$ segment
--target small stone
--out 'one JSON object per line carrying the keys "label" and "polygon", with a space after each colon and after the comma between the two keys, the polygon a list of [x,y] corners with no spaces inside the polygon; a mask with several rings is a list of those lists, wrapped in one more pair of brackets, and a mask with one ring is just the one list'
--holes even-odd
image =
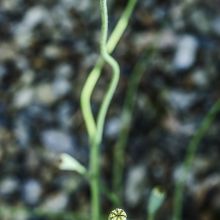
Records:
{"label": "small stone", "polygon": [[15,59],[16,55],[16,47],[14,45],[10,45],[5,43],[0,43],[0,62],[5,62],[3,61],[11,60]]}
{"label": "small stone", "polygon": [[21,108],[28,107],[26,106],[30,105],[33,100],[34,96],[34,91],[30,88],[25,88],[21,90],[16,93],[15,94],[14,100],[13,102],[15,107],[19,109]]}
{"label": "small stone", "polygon": [[20,81],[22,84],[22,85],[26,86],[30,86],[34,80],[34,72],[30,70],[26,71],[22,74],[22,75],[20,79]]}
{"label": "small stone", "polygon": [[56,59],[60,57],[61,55],[61,49],[58,47],[54,45],[50,45],[46,46],[43,52],[43,55],[47,58],[52,59]]}
{"label": "small stone", "polygon": [[208,75],[204,70],[200,69],[201,70],[196,70],[192,75],[192,80],[196,86],[200,88],[204,88],[208,86],[210,76],[208,76]]}
{"label": "small stone", "polygon": [[74,140],[70,135],[59,130],[46,130],[41,133],[41,140],[43,144],[48,150],[59,153],[70,153],[73,151],[74,145],[75,145]]}
{"label": "small stone", "polygon": [[187,35],[180,37],[179,41],[173,63],[175,69],[178,70],[184,70],[190,68],[194,63],[196,58],[196,54],[198,47],[198,42],[196,38],[192,36],[188,35]]}
{"label": "small stone", "polygon": [[64,210],[66,207],[68,203],[68,196],[64,193],[60,192],[55,194],[54,194],[48,197],[47,198],[42,205],[42,208],[48,212],[56,213]]}
{"label": "small stone", "polygon": [[144,186],[144,182],[146,171],[144,166],[142,165],[137,165],[139,166],[132,167],[128,172],[128,176],[126,181],[125,196],[126,202],[132,207],[136,206],[140,201],[143,194]]}
{"label": "small stone", "polygon": [[15,11],[16,9],[19,5],[20,3],[21,5],[21,0],[2,0],[1,3],[1,8],[2,10],[11,11]]}
{"label": "small stone", "polygon": [[63,64],[59,64],[55,69],[55,71],[54,71],[57,76],[65,78],[70,78],[68,77],[72,76],[74,71],[73,72],[72,66],[66,63],[61,63]]}
{"label": "small stone", "polygon": [[48,12],[44,7],[40,6],[36,6],[29,9],[24,16],[24,17],[19,27],[25,31],[30,31],[39,24],[45,21],[47,21],[48,23],[49,16]]}
{"label": "small stone", "polygon": [[45,105],[49,105],[55,102],[56,98],[55,94],[54,93],[53,87],[49,84],[43,84],[39,85],[36,89],[36,98],[38,102]]}
{"label": "small stone", "polygon": [[18,180],[16,178],[12,177],[7,177],[3,179],[0,183],[0,195],[6,196],[11,194],[15,192],[17,189],[18,191]]}
{"label": "small stone", "polygon": [[54,92],[53,90],[55,96],[59,98],[64,96],[65,95],[71,90],[71,86],[70,82],[66,79],[62,77],[57,77],[53,83],[53,88]]}
{"label": "small stone", "polygon": [[27,124],[27,119],[24,117],[18,117],[15,119],[14,128],[14,133],[17,141],[19,145],[23,147],[27,147],[30,141],[30,133],[29,128]]}
{"label": "small stone", "polygon": [[111,118],[106,124],[106,129],[105,134],[110,138],[112,138],[117,137],[121,129],[121,125],[122,126],[120,118],[114,117],[116,118]]}
{"label": "small stone", "polygon": [[72,116],[72,112],[74,107],[67,103],[64,103],[60,106],[59,107],[57,113],[57,119],[59,122],[62,128],[66,129],[70,127],[72,124],[72,119],[71,121]]}
{"label": "small stone", "polygon": [[191,93],[177,90],[171,90],[167,97],[169,103],[171,107],[177,111],[185,111],[189,109],[192,105],[194,101],[195,101],[197,97],[195,93]]}
{"label": "small stone", "polygon": [[36,180],[32,179],[30,179],[26,181],[23,186],[23,197],[25,202],[30,205],[34,205],[38,203],[42,194],[42,187],[40,183]]}
{"label": "small stone", "polygon": [[32,40],[33,35],[32,30],[38,25],[42,23],[45,25],[50,26],[52,25],[52,21],[51,20],[48,12],[44,7],[40,6],[37,6],[30,8],[25,14],[22,21],[18,23],[18,24],[14,29],[15,40],[20,47],[25,48],[29,46]]}

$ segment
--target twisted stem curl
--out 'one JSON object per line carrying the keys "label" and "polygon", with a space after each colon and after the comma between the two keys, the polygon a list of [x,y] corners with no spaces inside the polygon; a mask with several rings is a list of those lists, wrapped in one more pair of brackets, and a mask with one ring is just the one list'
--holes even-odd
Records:
{"label": "twisted stem curl", "polygon": [[[119,80],[120,70],[118,63],[109,55],[114,49],[119,41],[122,35],[127,27],[129,19],[136,4],[138,0],[129,0],[129,1],[113,32],[110,37],[107,43],[108,29],[108,21],[107,4],[107,0],[100,0],[100,8],[102,23],[100,43],[100,56],[94,68],[90,73],[82,90],[81,97],[81,107],[87,130],[89,137],[89,142],[91,146],[90,157],[90,172],[91,180],[90,178],[91,195],[92,199],[91,203],[92,207],[92,220],[100,220],[100,186],[99,182],[100,178],[99,151],[102,138],[103,134],[104,124],[107,112],[112,98],[117,86]],[[91,97],[92,93],[101,74],[101,70],[105,62],[111,66],[113,75],[110,84],[101,104],[96,121],[92,112],[91,105]]]}

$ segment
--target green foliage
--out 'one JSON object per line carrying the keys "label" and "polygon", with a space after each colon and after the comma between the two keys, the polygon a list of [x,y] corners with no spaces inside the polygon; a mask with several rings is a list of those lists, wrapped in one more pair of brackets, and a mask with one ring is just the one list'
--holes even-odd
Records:
{"label": "green foliage", "polygon": [[194,135],[187,148],[187,152],[185,160],[183,166],[183,176],[176,183],[176,185],[174,195],[174,204],[173,202],[174,211],[173,215],[172,220],[181,220],[182,210],[184,192],[184,188],[186,180],[192,166],[192,163],[195,157],[197,150],[202,139],[212,124],[217,114],[219,113],[220,109],[220,100],[218,100],[207,114],[197,131]]}
{"label": "green foliage", "polygon": [[[130,0],[127,6],[111,36],[107,43],[108,29],[108,21],[107,0],[100,0],[100,10],[102,23],[100,43],[100,57],[96,64],[94,68],[89,75],[82,90],[81,97],[81,105],[82,111],[86,126],[89,138],[89,142],[91,147],[90,154],[90,163],[89,172],[91,177],[90,182],[92,198],[92,202],[91,206],[92,212],[92,220],[100,220],[100,184],[99,186],[100,176],[99,150],[102,139],[104,124],[107,112],[112,98],[117,86],[119,78],[119,72],[120,72],[118,63],[111,57],[109,53],[111,53],[117,44],[125,30],[137,0]],[[96,121],[93,115],[91,108],[91,97],[92,93],[101,74],[101,70],[105,62],[111,66],[112,70],[112,79],[108,89],[101,104],[99,112]]]}

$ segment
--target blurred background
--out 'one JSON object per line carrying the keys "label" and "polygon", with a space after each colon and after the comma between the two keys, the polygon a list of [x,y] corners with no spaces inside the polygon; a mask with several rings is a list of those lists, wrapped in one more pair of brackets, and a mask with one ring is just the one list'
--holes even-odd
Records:
{"label": "blurred background", "polygon": [[[60,171],[57,166],[60,153],[65,152],[70,154],[88,168],[89,150],[88,138],[80,107],[80,94],[84,83],[98,56],[99,48],[100,18],[98,0],[0,0],[0,220],[89,219],[90,209],[90,192],[88,182],[77,173]],[[180,175],[188,143],[211,107],[220,97],[220,0],[139,0],[132,15],[129,25],[114,54],[121,67],[121,75],[120,82],[108,113],[101,152],[102,180],[106,192],[114,191],[112,186],[113,172],[113,150],[122,135],[125,140],[125,167],[123,175],[123,207],[127,212],[130,219],[146,219],[147,205],[150,189],[159,185],[166,193],[166,199],[157,216],[158,220],[169,220],[172,213],[172,201],[175,181]],[[183,220],[220,220],[220,119],[218,115],[200,144],[185,188],[184,199]],[[93,111],[97,112],[110,77],[110,69],[106,66],[93,97]],[[109,26],[112,31],[128,1],[124,0],[119,1],[109,0]],[[123,102],[129,98],[133,106],[126,137],[122,133]],[[115,205],[108,193],[102,192],[102,211],[107,214]],[[135,81],[134,91],[129,90]]]}

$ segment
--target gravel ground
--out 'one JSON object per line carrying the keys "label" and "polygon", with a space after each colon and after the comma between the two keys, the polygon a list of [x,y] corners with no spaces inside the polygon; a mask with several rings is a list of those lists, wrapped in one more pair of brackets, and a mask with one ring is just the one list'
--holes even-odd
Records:
{"label": "gravel ground", "polygon": [[[89,209],[89,186],[79,175],[57,170],[57,161],[60,153],[65,152],[71,154],[83,164],[88,167],[89,155],[89,148],[79,104],[80,91],[89,71],[93,66],[98,56],[100,24],[99,12],[97,2],[93,0],[0,0],[0,7],[0,171],[0,214],[2,220],[22,220],[58,219],[70,219],[68,213],[76,213],[76,219],[86,219]],[[128,90],[128,83],[133,69],[144,53],[148,52],[147,65],[138,88],[130,133],[126,150],[126,166],[124,184],[124,205],[131,219],[146,219],[146,207],[149,190],[159,184],[167,193],[167,198],[157,217],[158,220],[169,220],[172,212],[172,199],[174,182],[181,174],[186,147],[207,112],[220,96],[220,85],[219,64],[220,27],[219,0],[166,1],[158,0],[140,0],[136,8],[128,28],[114,54],[121,67],[121,79],[108,115],[102,151],[103,179],[107,186],[111,186],[112,154],[112,147],[117,140],[120,129],[120,117],[123,101]],[[220,119],[218,116],[206,135],[201,144],[187,183],[184,201],[184,220],[220,220],[220,208],[220,138],[218,134],[220,129]],[[110,13],[109,27],[113,28],[127,1],[113,1],[109,1]],[[104,76],[96,90],[93,102],[94,112],[98,109],[108,78]],[[111,206],[109,200],[103,196],[103,211],[108,212]]]}

